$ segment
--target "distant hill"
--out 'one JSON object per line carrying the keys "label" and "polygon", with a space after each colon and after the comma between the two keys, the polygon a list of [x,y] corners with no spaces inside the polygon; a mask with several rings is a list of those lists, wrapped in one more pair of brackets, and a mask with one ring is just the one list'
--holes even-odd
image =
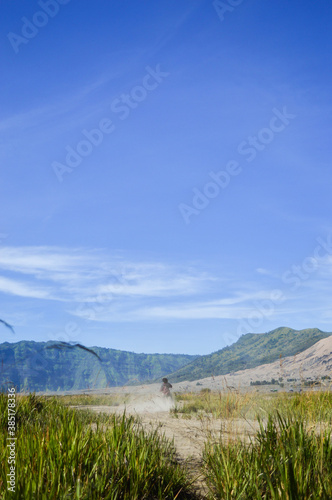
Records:
{"label": "distant hill", "polygon": [[0,389],[6,388],[9,380],[20,390],[40,391],[75,390],[90,388],[102,388],[108,386],[119,386],[131,383],[143,382],[159,378],[182,367],[198,357],[184,354],[142,354],[98,347],[90,347],[99,357],[81,348],[67,347],[55,342],[45,342],[23,341],[16,343],[0,343]]}
{"label": "distant hill", "polygon": [[234,373],[234,376],[228,376],[228,381],[230,385],[249,385],[251,381],[259,381],[283,378],[284,383],[296,381],[311,383],[310,381],[319,380],[321,381],[325,379],[327,381],[320,383],[330,385],[332,366],[332,335],[317,342],[309,348],[295,356],[290,356],[283,358],[280,364],[280,360],[264,365],[260,365],[254,368]]}
{"label": "distant hill", "polygon": [[246,369],[253,368],[262,364],[272,363],[281,357],[291,356],[306,350],[323,338],[329,337],[332,333],[327,333],[317,329],[307,329],[298,331],[290,328],[282,327],[264,334],[255,334],[249,333],[240,337],[238,341],[233,344],[211,354],[198,357],[197,359],[170,374],[171,381],[178,382],[187,380],[191,381],[213,376],[221,375]]}

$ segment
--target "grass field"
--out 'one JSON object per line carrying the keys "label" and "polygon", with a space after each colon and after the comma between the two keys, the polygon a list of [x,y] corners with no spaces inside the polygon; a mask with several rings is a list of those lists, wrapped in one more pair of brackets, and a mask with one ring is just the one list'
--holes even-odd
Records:
{"label": "grass field", "polygon": [[275,416],[269,416],[265,426],[262,421],[260,430],[248,445],[238,441],[224,443],[222,438],[216,443],[207,443],[203,454],[205,475],[213,498],[244,498],[285,499],[289,500],[304,499],[323,499],[327,500],[332,498],[332,443],[330,431],[325,431],[321,434],[317,434],[313,429],[308,430],[303,420],[298,420],[290,417],[284,418],[278,412]]}
{"label": "grass field", "polygon": [[175,409],[172,410],[173,414],[200,415],[208,414],[216,418],[232,419],[233,418],[245,418],[250,419],[265,418],[269,415],[275,415],[277,411],[285,416],[292,416],[309,421],[318,422],[327,422],[332,423],[332,391],[308,391],[300,393],[295,393],[279,392],[274,394],[254,392],[240,393],[230,391],[224,392],[212,392],[208,389],[203,389],[199,392],[191,393],[179,393],[175,395],[176,403]]}
{"label": "grass field", "polygon": [[[204,498],[209,500],[226,499],[276,499],[284,500],[332,498],[332,396],[331,392],[315,392],[266,394],[256,393],[214,393],[204,390],[199,393],[176,394],[176,406],[168,416],[176,422],[180,419],[188,419],[188,430],[196,420],[222,421],[221,430],[218,436],[206,432],[200,463],[189,475],[185,462],[179,460],[172,442],[167,440],[160,429],[146,431],[138,418],[126,414],[115,415],[72,409],[68,405],[85,406],[97,405],[117,407],[129,395],[108,395],[104,396],[92,395],[46,397],[31,395],[17,397],[17,432],[16,493],[6,491],[7,457],[6,443],[7,433],[7,395],[0,394],[1,463],[6,465],[0,472],[0,499],[86,499],[139,500],[198,499],[203,497],[192,482],[196,475],[205,486]],[[256,430],[245,441],[235,432],[226,434],[223,430],[232,428],[233,421],[256,422]]]}
{"label": "grass field", "polygon": [[[151,499],[173,499],[196,498],[191,493],[185,470],[175,461],[173,445],[156,432],[146,433],[134,417],[97,415],[84,411],[79,411],[68,408],[54,398],[37,397],[33,395],[18,398],[16,419],[17,429],[16,493],[6,491],[6,475],[9,471],[2,467],[0,475],[0,492],[3,499],[37,500],[74,499],[126,499],[130,500]],[[1,433],[1,464],[7,463],[6,439],[7,435],[7,395],[0,394]]]}

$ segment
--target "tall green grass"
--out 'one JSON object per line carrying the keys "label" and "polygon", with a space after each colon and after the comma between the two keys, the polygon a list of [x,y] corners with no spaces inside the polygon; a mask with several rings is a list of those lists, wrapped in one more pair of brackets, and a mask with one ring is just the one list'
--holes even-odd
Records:
{"label": "tall green grass", "polygon": [[207,483],[209,487],[211,499],[262,499],[287,500],[312,499],[332,500],[332,447],[331,430],[318,435],[314,430],[307,430],[304,420],[297,420],[290,417],[284,418],[278,413],[273,416],[269,416],[266,424],[260,423],[260,430],[249,446],[239,441],[225,443],[222,438],[217,442],[206,444],[204,454],[204,470]]}
{"label": "tall green grass", "polygon": [[7,491],[6,476],[8,472],[6,443],[7,433],[7,396],[0,393],[0,455],[2,466],[0,473],[0,491],[1,499],[38,500],[75,499],[89,500],[100,499],[118,500],[171,499],[186,499],[195,498],[191,491],[185,470],[175,460],[175,452],[172,444],[156,431],[147,433],[133,417],[106,415],[99,416],[86,411],[77,411],[66,407],[54,399],[47,399],[33,395],[17,398],[16,485],[15,493]]}
{"label": "tall green grass", "polygon": [[[6,491],[7,457],[7,395],[0,393],[0,458],[3,465],[0,471],[0,499],[49,500],[61,499],[86,500],[90,499],[129,500],[180,500],[197,498],[190,486],[186,469],[177,462],[174,447],[158,430],[146,432],[137,419],[124,415],[120,416],[70,409],[57,398],[17,395],[16,488],[15,494]],[[208,500],[227,499],[265,499],[284,500],[315,499],[332,500],[332,446],[331,427],[332,395],[328,392],[308,392],[300,394],[218,393],[204,391],[199,394],[186,394],[176,397],[185,414],[203,417],[219,416],[223,418],[223,431],[218,438],[215,433],[207,433],[202,468],[197,474],[201,473],[209,489]],[[249,415],[258,416],[260,430],[243,441],[238,440],[235,433],[224,432],[227,422]],[[71,397],[64,400],[67,404],[87,403],[86,397],[80,400]]]}
{"label": "tall green grass", "polygon": [[241,394],[236,392],[214,392],[203,390],[198,393],[178,393],[175,395],[176,399],[176,404],[175,409],[171,411],[176,415],[183,414],[209,414],[213,417],[226,419],[239,418],[254,419],[258,416],[263,418],[270,414],[276,414],[277,411],[285,416],[291,415],[313,421],[324,421],[332,424],[332,391],[308,391],[300,393],[288,393],[283,391],[276,394],[251,392]]}
{"label": "tall green grass", "polygon": [[198,414],[207,413],[216,418],[228,418],[244,416],[252,406],[253,400],[250,394],[239,394],[230,392],[226,393],[217,392],[213,392],[203,389],[198,393],[187,393],[181,394],[177,393],[175,396],[177,404],[171,412],[175,414]]}

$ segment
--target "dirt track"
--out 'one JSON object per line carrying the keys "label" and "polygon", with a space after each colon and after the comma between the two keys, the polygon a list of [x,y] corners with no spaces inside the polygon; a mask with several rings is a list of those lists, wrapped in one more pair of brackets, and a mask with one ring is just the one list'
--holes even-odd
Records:
{"label": "dirt track", "polygon": [[133,398],[126,405],[122,404],[118,406],[79,406],[78,408],[91,410],[97,412],[122,414],[125,410],[127,414],[138,416],[146,430],[157,428],[169,439],[174,439],[174,443],[179,457],[184,460],[191,459],[200,460],[205,443],[208,437],[215,439],[221,434],[226,441],[237,438],[247,441],[249,436],[254,434],[258,429],[257,421],[252,421],[241,419],[226,420],[220,419],[214,419],[207,417],[196,417],[186,418],[182,415],[177,417],[169,410],[175,405],[172,401],[166,400],[161,396],[142,394]]}
{"label": "dirt track", "polygon": [[124,410],[129,414],[137,416],[147,431],[157,428],[160,433],[165,435],[169,440],[174,440],[178,461],[186,464],[189,476],[193,481],[196,490],[202,498],[206,498],[207,488],[203,481],[200,469],[204,444],[208,438],[215,439],[221,434],[226,441],[230,439],[239,438],[244,441],[257,430],[257,422],[237,419],[230,420],[214,419],[206,417],[198,418],[185,418],[181,416],[177,418],[170,410],[174,404],[171,400],[166,400],[161,396],[152,395],[145,392],[131,398],[129,403],[116,406],[78,406],[74,408],[88,409],[98,413],[123,414]]}

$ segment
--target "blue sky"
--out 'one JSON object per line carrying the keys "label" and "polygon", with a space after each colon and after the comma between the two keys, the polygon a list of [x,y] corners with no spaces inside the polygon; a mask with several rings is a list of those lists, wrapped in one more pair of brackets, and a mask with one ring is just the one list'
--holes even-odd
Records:
{"label": "blue sky", "polygon": [[1,341],[38,340],[64,340],[140,352],[209,353],[235,341],[243,332],[266,332],[282,325],[297,328],[317,327],[332,332],[331,297],[332,252],[331,195],[331,35],[332,6],[329,2],[242,0],[142,2],[124,0],[24,2],[2,2],[0,26],[1,89],[0,144],[0,317],[15,326],[16,335],[1,327]]}

